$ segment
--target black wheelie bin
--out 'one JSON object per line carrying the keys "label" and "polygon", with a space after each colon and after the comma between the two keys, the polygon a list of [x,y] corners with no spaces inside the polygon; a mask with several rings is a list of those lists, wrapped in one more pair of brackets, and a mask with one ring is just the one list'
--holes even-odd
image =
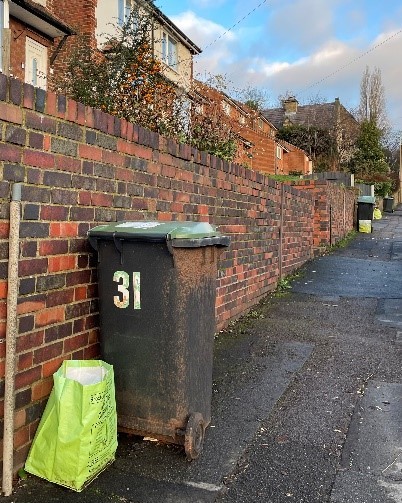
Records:
{"label": "black wheelie bin", "polygon": [[383,200],[383,211],[386,212],[393,213],[394,211],[393,207],[394,205],[394,198],[392,197],[384,197]]}
{"label": "black wheelie bin", "polygon": [[373,216],[375,204],[375,196],[360,196],[357,200],[357,230],[360,232],[372,232],[372,226]]}
{"label": "black wheelie bin", "polygon": [[229,245],[229,240],[208,223],[188,222],[127,221],[94,227],[88,233],[90,243],[98,253],[98,273],[101,351],[103,359],[113,365],[115,370],[116,399],[119,430],[141,436],[150,436],[169,443],[184,445],[187,458],[191,460],[198,457],[202,449],[205,430],[211,419],[212,374],[217,270],[219,251]]}

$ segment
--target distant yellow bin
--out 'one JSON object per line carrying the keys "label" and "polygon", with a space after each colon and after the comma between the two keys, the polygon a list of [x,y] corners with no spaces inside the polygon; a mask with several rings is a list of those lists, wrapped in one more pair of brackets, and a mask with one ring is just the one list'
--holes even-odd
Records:
{"label": "distant yellow bin", "polygon": [[364,233],[371,233],[372,231],[372,221],[370,220],[359,220],[359,232]]}

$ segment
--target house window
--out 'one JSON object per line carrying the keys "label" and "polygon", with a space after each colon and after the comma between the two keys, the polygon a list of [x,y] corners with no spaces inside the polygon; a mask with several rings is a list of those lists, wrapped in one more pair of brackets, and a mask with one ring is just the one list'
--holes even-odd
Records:
{"label": "house window", "polygon": [[243,125],[244,125],[246,121],[244,115],[240,115],[239,118],[239,123]]}
{"label": "house window", "polygon": [[231,108],[229,103],[225,101],[223,101],[221,102],[222,108],[223,110],[226,115],[230,115]]}
{"label": "house window", "polygon": [[30,84],[43,89],[46,89],[47,63],[47,48],[41,44],[27,37],[26,42],[25,81]]}
{"label": "house window", "polygon": [[178,63],[177,46],[177,42],[169,35],[163,32],[162,37],[162,61],[170,67],[176,69]]}
{"label": "house window", "polygon": [[132,7],[131,2],[131,0],[118,0],[118,18],[117,23],[121,28],[130,16]]}
{"label": "house window", "polygon": [[281,147],[277,145],[276,148],[276,156],[278,159],[282,159],[282,149]]}
{"label": "house window", "polygon": [[199,115],[202,115],[204,112],[204,108],[202,104],[196,104],[195,107],[195,113]]}
{"label": "house window", "polygon": [[258,127],[261,129],[263,129],[263,121],[260,117],[258,120]]}

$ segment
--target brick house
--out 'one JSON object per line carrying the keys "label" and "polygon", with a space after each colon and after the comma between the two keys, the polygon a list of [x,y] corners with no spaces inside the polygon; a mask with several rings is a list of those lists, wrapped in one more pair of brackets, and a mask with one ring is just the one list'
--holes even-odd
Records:
{"label": "brick house", "polygon": [[345,163],[350,159],[355,149],[354,145],[358,135],[359,129],[358,123],[351,113],[341,104],[339,98],[330,103],[323,103],[307,105],[299,105],[298,101],[295,97],[291,96],[282,101],[282,107],[264,110],[263,115],[278,129],[292,125],[311,126],[330,131],[331,136],[336,140],[340,164]]}
{"label": "brick house", "polygon": [[1,45],[0,58],[0,68],[3,74],[10,75],[40,88],[47,89],[47,77],[59,54],[60,49],[68,37],[73,35],[74,31],[66,21],[59,18],[50,7],[52,1],[40,0],[0,0],[0,41]]}
{"label": "brick house", "polygon": [[196,82],[196,88],[201,96],[198,100],[200,104],[197,110],[201,113],[211,115],[221,114],[222,120],[227,123],[236,134],[237,140],[237,149],[235,162],[260,172],[270,174],[288,174],[292,171],[297,171],[303,174],[311,174],[311,162],[304,151],[286,142],[276,140],[276,134],[277,128],[260,112],[232,98],[225,93],[200,82]]}
{"label": "brick house", "polygon": [[[101,50],[106,39],[104,33],[113,34],[113,25],[121,26],[132,8],[134,0],[0,0],[1,43],[2,47],[0,64],[2,72],[44,89],[48,87],[48,75],[56,75],[62,71],[71,52],[84,38],[86,44]],[[193,69],[193,56],[202,52],[176,25],[148,0],[144,0],[151,10],[155,21],[152,39],[154,56],[162,61],[164,75],[179,87],[186,90],[190,87]]]}

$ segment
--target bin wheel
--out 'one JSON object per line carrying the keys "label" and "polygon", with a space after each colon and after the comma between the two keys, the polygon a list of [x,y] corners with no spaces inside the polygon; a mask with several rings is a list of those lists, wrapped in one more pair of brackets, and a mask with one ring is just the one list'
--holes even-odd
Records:
{"label": "bin wheel", "polygon": [[186,428],[185,435],[185,444],[184,444],[187,460],[191,461],[198,458],[202,450],[203,446],[205,430],[204,421],[203,417],[201,413],[192,413],[189,417]]}

